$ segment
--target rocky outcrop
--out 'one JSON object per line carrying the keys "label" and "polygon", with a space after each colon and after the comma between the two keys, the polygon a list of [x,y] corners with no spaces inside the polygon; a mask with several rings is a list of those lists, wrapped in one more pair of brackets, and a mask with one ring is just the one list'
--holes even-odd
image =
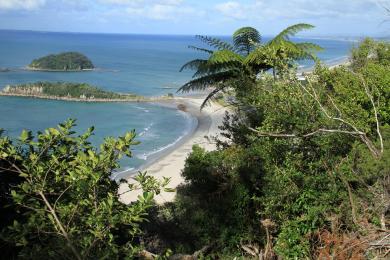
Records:
{"label": "rocky outcrop", "polygon": [[37,86],[13,87],[9,85],[8,85],[1,91],[4,93],[9,94],[28,95],[42,95],[43,93],[43,87]]}

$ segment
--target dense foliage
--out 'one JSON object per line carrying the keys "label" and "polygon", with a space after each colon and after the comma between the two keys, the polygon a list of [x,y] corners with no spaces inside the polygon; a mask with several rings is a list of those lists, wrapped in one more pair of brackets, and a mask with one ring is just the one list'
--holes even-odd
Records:
{"label": "dense foliage", "polygon": [[[183,173],[186,183],[180,188],[175,202],[168,205],[155,216],[155,221],[165,228],[157,229],[149,228],[165,239],[165,245],[179,252],[188,252],[210,244],[214,250],[208,255],[213,258],[231,258],[244,255],[269,259],[279,256],[288,259],[361,259],[388,254],[387,242],[390,202],[390,120],[389,116],[390,68],[387,56],[388,44],[367,40],[352,51],[351,65],[331,69],[318,65],[312,75],[303,82],[296,79],[294,73],[276,79],[269,74],[261,74],[252,85],[240,78],[234,89],[235,97],[234,109],[226,117],[222,129],[227,140],[218,140],[219,150],[208,152],[196,146],[187,160]],[[181,236],[168,230],[177,230]],[[376,241],[383,241],[375,248]]]}
{"label": "dense foliage", "polygon": [[53,82],[37,82],[35,83],[31,83],[23,84],[12,86],[8,86],[2,91],[9,94],[21,94],[23,95],[61,97],[93,99],[125,99],[138,97],[136,95],[124,94],[119,94],[114,92],[106,91],[91,85],[84,83]]}
{"label": "dense foliage", "polygon": [[42,70],[67,71],[79,71],[89,69],[93,69],[94,67],[93,62],[84,55],[80,53],[76,52],[64,52],[56,55],[52,54],[38,59],[34,59],[29,66],[29,68],[34,69]]}
{"label": "dense foliage", "polygon": [[137,182],[131,185],[131,189],[143,189],[144,193],[132,205],[126,205],[119,201],[118,184],[110,178],[113,171],[119,166],[118,161],[123,155],[131,156],[130,148],[136,144],[134,132],[129,132],[118,138],[106,138],[103,144],[98,149],[92,146],[88,140],[93,133],[93,127],[78,137],[72,130],[75,121],[70,120],[54,128],[50,128],[34,137],[31,132],[23,131],[18,140],[14,141],[7,137],[0,136],[0,161],[1,221],[1,229],[0,238],[3,258],[19,257],[29,259],[114,259],[131,258],[137,255],[141,249],[138,238],[141,234],[140,225],[147,216],[147,209],[152,206],[154,194],[158,193],[168,182],[159,182],[151,177],[141,174],[135,178]]}

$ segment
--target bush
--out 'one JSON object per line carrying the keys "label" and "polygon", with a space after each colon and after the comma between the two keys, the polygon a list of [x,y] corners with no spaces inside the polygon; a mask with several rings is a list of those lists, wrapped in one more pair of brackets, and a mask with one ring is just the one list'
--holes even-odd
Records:
{"label": "bush", "polygon": [[[113,171],[119,166],[118,161],[123,155],[131,156],[130,147],[136,144],[134,131],[116,139],[107,137],[98,150],[90,144],[88,139],[93,133],[93,127],[78,137],[72,130],[75,121],[70,120],[54,128],[50,128],[34,137],[31,132],[23,131],[18,141],[13,141],[6,137],[0,137],[0,162],[2,166],[1,179],[1,197],[2,201],[1,210],[7,213],[6,223],[2,222],[1,239],[13,247],[19,257],[28,258],[95,258],[112,258],[135,257],[141,249],[137,240],[141,233],[140,224],[147,218],[147,209],[153,205],[153,197],[166,183],[157,182],[154,178],[141,174],[136,179],[139,184],[130,186],[131,189],[142,188],[144,192],[137,201],[128,206],[119,201],[118,184],[110,178]],[[12,175],[13,179],[7,179]]]}

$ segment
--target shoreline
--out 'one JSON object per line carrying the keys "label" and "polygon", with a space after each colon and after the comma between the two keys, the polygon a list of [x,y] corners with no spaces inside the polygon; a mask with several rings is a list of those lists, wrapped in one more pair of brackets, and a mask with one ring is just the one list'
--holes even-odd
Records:
{"label": "shoreline", "polygon": [[151,97],[137,96],[120,99],[115,99],[93,98],[84,98],[86,99],[80,98],[70,97],[52,96],[40,95],[28,94],[8,93],[0,91],[0,96],[15,97],[30,98],[37,99],[54,100],[72,102],[87,102],[106,103],[113,102],[111,103],[126,102],[159,102],[172,100],[176,99],[174,97],[162,96]]}
{"label": "shoreline", "polygon": [[[112,179],[118,182],[122,179],[127,179],[135,175],[139,172],[145,171],[149,167],[158,162],[168,155],[173,152],[179,147],[189,140],[194,135],[198,128],[200,123],[199,121],[199,117],[197,114],[199,109],[200,108],[188,103],[186,102],[188,101],[178,98],[170,100],[162,101],[152,103],[155,105],[183,112],[188,116],[191,121],[189,130],[187,131],[181,136],[172,143],[168,144],[165,148],[160,151],[153,153],[148,156],[143,164],[137,168],[132,168],[118,172],[115,172],[112,177]],[[181,105],[185,105],[187,109],[185,112],[177,107]]]}
{"label": "shoreline", "polygon": [[[350,57],[348,56],[343,56],[331,62],[328,61],[328,63],[324,62],[320,64],[324,65],[330,69],[341,66],[346,66],[350,65]],[[297,73],[299,74],[306,73],[311,73],[315,69],[315,65],[312,66],[307,68],[302,68],[298,69]]]}
{"label": "shoreline", "polygon": [[[193,131],[191,131],[177,143],[137,169],[130,170],[117,173],[113,178],[118,182],[122,179],[126,180],[130,183],[135,183],[132,177],[140,171],[145,171],[150,175],[156,177],[159,181],[166,177],[171,179],[168,187],[175,189],[185,181],[181,175],[182,170],[184,169],[185,161],[191,151],[193,145],[198,145],[207,150],[211,151],[216,149],[215,143],[212,142],[210,138],[220,134],[218,127],[222,123],[226,109],[220,105],[213,102],[210,106],[206,107],[200,112],[200,106],[205,97],[183,97],[175,99],[171,104],[161,104],[172,106],[184,105],[188,114],[196,119],[198,123]],[[138,196],[142,193],[139,189],[130,192],[126,184],[120,184],[119,191],[120,199],[123,203],[128,204],[136,200]],[[154,198],[158,204],[173,201],[176,194],[175,192],[162,192]]]}
{"label": "shoreline", "polygon": [[97,69],[95,68],[86,69],[74,70],[63,70],[47,69],[35,68],[27,66],[27,67],[22,68],[27,71],[31,71],[48,72],[83,72],[94,71]]}

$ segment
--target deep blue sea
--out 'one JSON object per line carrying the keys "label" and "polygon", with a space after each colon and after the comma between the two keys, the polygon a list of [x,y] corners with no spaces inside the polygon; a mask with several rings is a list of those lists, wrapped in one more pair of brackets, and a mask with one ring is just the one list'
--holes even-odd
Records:
{"label": "deep blue sea", "polygon": [[[201,55],[186,46],[191,45],[203,45],[193,36],[131,35],[101,34],[60,33],[20,31],[0,31],[0,68],[10,68],[11,72],[0,72],[0,89],[8,84],[15,84],[39,81],[57,81],[86,82],[110,91],[127,92],[149,96],[161,95],[174,92],[184,83],[191,78],[191,72],[179,72],[180,67],[186,62]],[[77,118],[76,130],[83,131],[92,125],[96,128],[93,140],[95,144],[101,143],[105,136],[117,136],[135,128],[141,145],[133,147],[134,158],[122,162],[123,168],[133,168],[141,166],[150,156],[160,152],[174,144],[193,128],[194,120],[187,115],[176,110],[151,104],[141,103],[89,103],[56,101],[9,97],[0,97],[0,128],[4,128],[9,136],[16,137],[24,128],[36,131],[54,126],[68,118]],[[76,50],[89,57],[98,69],[90,72],[34,72],[23,70],[33,59],[49,54]],[[346,59],[354,42],[347,40],[321,39],[306,39],[300,38],[295,41],[311,41],[326,49],[317,56],[326,63],[333,64]],[[302,62],[301,69],[313,64]]]}

